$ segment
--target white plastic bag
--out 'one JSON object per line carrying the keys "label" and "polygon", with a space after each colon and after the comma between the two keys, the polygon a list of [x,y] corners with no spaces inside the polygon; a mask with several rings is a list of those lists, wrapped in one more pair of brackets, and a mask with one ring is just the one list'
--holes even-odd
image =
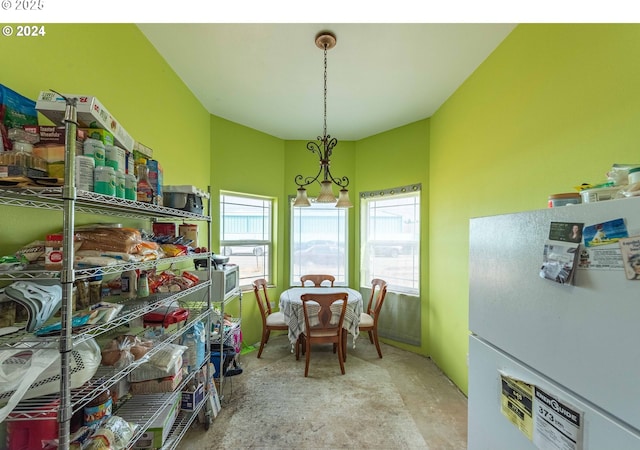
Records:
{"label": "white plastic bag", "polygon": [[[53,394],[60,391],[60,376],[61,372],[59,347],[57,342],[27,342],[20,348],[4,349],[0,350],[0,403],[7,403],[0,410],[0,422],[4,421],[9,414],[20,401],[45,395]],[[92,337],[74,345],[70,354],[69,371],[71,388],[78,388],[92,378],[97,370],[101,360],[100,348]]]}

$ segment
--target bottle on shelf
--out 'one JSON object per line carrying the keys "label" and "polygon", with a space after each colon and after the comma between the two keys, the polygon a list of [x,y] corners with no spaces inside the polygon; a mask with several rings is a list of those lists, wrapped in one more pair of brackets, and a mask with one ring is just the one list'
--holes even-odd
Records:
{"label": "bottle on shelf", "polygon": [[146,272],[141,272],[138,278],[137,291],[138,297],[148,297],[150,294],[149,290],[148,277]]}
{"label": "bottle on shelf", "polygon": [[154,197],[154,192],[148,178],[148,167],[144,164],[138,164],[137,167],[138,180],[137,185],[137,201],[147,203],[153,203]]}
{"label": "bottle on shelf", "polygon": [[137,274],[135,270],[129,270],[121,273],[121,289],[122,295],[128,298],[135,298],[137,295],[137,282],[138,284]]}

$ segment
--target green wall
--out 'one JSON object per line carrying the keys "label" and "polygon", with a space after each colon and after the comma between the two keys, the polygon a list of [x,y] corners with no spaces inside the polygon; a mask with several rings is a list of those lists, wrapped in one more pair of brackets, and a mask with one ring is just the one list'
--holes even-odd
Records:
{"label": "green wall", "polygon": [[473,217],[544,208],[550,194],[573,191],[582,182],[598,183],[606,180],[605,174],[614,163],[640,163],[640,82],[640,25],[570,24],[526,24],[517,26],[496,50],[431,118],[430,189],[430,348],[432,358],[463,391],[467,390],[468,312],[468,220]]}
{"label": "green wall", "polygon": [[[429,282],[428,278],[429,258],[428,236],[429,224],[429,118],[420,121],[360,140],[356,144],[356,167],[357,193],[380,190],[413,184],[422,183],[421,204],[421,244],[420,253],[421,275],[420,294],[421,308],[421,348],[395,342],[396,346],[429,356]],[[356,253],[353,264],[357,269],[360,265],[360,254]],[[356,279],[361,284],[369,285],[370,280],[359,280],[359,274],[356,268]],[[354,195],[351,200],[358,200],[354,209],[359,212],[360,205],[359,198]],[[356,248],[359,248],[360,233],[356,231]],[[356,214],[356,230],[360,228],[360,216]]]}
{"label": "green wall", "polygon": [[[217,194],[221,190],[275,198],[275,222],[274,251],[271,256],[274,263],[274,274],[275,286],[269,289],[269,298],[271,302],[276,302],[284,284],[285,274],[288,270],[288,244],[284,244],[285,240],[285,227],[288,227],[288,212],[286,202],[285,164],[284,141],[274,137],[215,116],[211,116],[211,131],[212,153],[210,170],[212,189],[216,194],[212,200],[213,236],[213,251],[219,252],[220,243],[219,198]],[[260,341],[262,325],[255,297],[252,291],[244,292],[242,306],[242,329],[244,343],[251,344]],[[236,314],[237,302],[231,302],[229,306],[231,313]]]}

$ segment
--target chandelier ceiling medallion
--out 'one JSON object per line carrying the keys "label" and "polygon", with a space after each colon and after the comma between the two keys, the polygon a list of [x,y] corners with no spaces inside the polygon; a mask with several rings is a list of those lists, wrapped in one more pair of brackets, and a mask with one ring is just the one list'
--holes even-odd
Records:
{"label": "chandelier ceiling medallion", "polygon": [[[319,159],[319,170],[315,177],[298,175],[295,178],[295,182],[298,186],[296,199],[293,207],[307,207],[311,206],[305,187],[315,182],[319,182],[321,186],[320,192],[315,201],[319,203],[335,203],[337,208],[348,208],[354,206],[350,203],[347,187],[350,180],[345,176],[338,178],[334,178],[330,171],[330,159],[333,149],[337,143],[337,139],[327,134],[327,51],[336,45],[336,36],[330,32],[324,31],[317,34],[315,40],[316,46],[324,51],[324,120],[323,135],[317,137],[317,141],[309,141],[306,146],[308,150],[317,155]],[[336,184],[340,189],[338,201],[332,191],[332,184]]]}

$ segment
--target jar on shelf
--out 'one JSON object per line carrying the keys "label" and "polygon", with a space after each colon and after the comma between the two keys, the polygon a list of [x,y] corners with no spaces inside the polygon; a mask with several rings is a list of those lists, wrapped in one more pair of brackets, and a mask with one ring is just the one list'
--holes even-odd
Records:
{"label": "jar on shelf", "polygon": [[137,180],[135,175],[131,173],[125,174],[125,199],[130,200],[137,200]]}
{"label": "jar on shelf", "polygon": [[116,192],[116,175],[113,167],[102,165],[104,166],[96,166],[94,173],[94,192],[111,196],[115,196]]}
{"label": "jar on shelf", "polygon": [[46,270],[62,270],[63,254],[63,234],[50,234],[46,236],[45,245],[45,261],[44,266]]}
{"label": "jar on shelf", "polygon": [[91,156],[95,159],[95,166],[105,166],[105,161],[106,157],[105,152],[105,147],[102,141],[97,139],[89,138],[84,141],[83,146],[83,151],[84,155]]}
{"label": "jar on shelf", "polygon": [[126,177],[124,173],[124,172],[118,170],[117,172],[116,170],[116,183],[115,196],[118,198],[125,198],[126,181]]}

